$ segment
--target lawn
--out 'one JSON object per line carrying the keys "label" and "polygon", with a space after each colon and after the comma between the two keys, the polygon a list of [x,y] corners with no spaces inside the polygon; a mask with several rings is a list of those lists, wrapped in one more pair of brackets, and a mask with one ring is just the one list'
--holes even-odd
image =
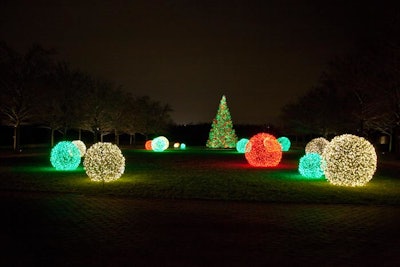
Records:
{"label": "lawn", "polygon": [[302,156],[303,151],[296,151],[284,152],[282,162],[276,168],[255,168],[250,166],[245,159],[244,155],[232,150],[210,150],[203,148],[192,148],[184,150],[176,150],[170,149],[163,152],[155,152],[138,149],[123,149],[122,151],[126,159],[126,167],[125,172],[119,180],[104,184],[90,181],[81,164],[76,171],[57,171],[52,168],[49,159],[49,152],[32,153],[26,152],[16,155],[8,155],[2,154],[0,158],[0,191],[29,191],[86,194],[87,195],[104,195],[127,196],[137,198],[209,199],[247,201],[311,203],[367,204],[376,205],[400,205],[400,166],[387,164],[384,160],[379,160],[378,169],[373,179],[364,187],[349,188],[330,185],[325,179],[309,180],[301,177],[297,170],[298,159]]}

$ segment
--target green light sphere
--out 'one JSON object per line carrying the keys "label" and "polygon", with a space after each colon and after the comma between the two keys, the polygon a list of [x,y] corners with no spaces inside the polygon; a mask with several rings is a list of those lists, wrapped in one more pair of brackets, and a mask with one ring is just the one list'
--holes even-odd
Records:
{"label": "green light sphere", "polygon": [[284,136],[280,137],[277,140],[280,144],[282,148],[282,151],[286,152],[289,151],[290,147],[291,147],[291,143],[289,139],[290,138],[288,138]]}
{"label": "green light sphere", "polygon": [[316,179],[321,178],[324,174],[324,172],[321,165],[322,165],[322,160],[321,156],[317,153],[309,153],[307,154],[306,154],[300,158],[299,163],[298,169],[300,173],[302,176],[307,178]]}
{"label": "green light sphere", "polygon": [[236,150],[240,153],[245,153],[246,149],[246,146],[249,141],[249,139],[245,138],[243,138],[239,140],[236,145]]}
{"label": "green light sphere", "polygon": [[58,143],[52,148],[50,157],[50,161],[53,167],[57,170],[74,170],[79,166],[81,159],[81,155],[79,149],[72,142],[68,141],[62,141]]}
{"label": "green light sphere", "polygon": [[157,152],[161,152],[165,150],[169,147],[169,141],[166,137],[162,136],[160,136],[155,138],[154,138],[151,143],[151,148],[152,146],[153,151]]}
{"label": "green light sphere", "polygon": [[90,147],[87,151],[85,157],[83,164],[86,172],[89,177],[92,181],[101,182],[110,182],[116,180],[120,178],[124,172],[125,168],[125,159],[119,147],[111,143],[98,142]]}

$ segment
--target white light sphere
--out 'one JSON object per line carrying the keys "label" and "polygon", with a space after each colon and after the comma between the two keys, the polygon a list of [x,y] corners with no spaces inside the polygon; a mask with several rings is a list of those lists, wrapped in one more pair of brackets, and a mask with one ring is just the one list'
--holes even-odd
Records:
{"label": "white light sphere", "polygon": [[333,138],[325,148],[322,155],[323,159],[323,163],[322,166],[324,170],[326,179],[332,184],[343,186],[363,186],[371,180],[376,170],[377,162],[377,155],[375,149],[372,144],[365,139],[364,138],[349,134],[345,134]]}
{"label": "white light sphere", "polygon": [[78,148],[80,152],[80,156],[83,157],[85,155],[86,151],[86,145],[80,140],[75,140],[71,142]]}
{"label": "white light sphere", "polygon": [[310,142],[308,142],[305,148],[305,153],[319,153],[321,156],[325,148],[329,143],[330,142],[326,139],[322,137],[312,139]]}
{"label": "white light sphere", "polygon": [[98,142],[90,147],[87,151],[85,157],[83,164],[85,170],[87,174],[92,181],[103,182],[108,182],[113,181],[119,179],[124,172],[125,168],[125,159],[119,147],[111,143]]}

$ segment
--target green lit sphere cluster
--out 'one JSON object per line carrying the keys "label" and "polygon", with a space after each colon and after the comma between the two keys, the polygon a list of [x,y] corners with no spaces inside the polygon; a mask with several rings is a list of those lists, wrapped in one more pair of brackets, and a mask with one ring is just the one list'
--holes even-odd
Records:
{"label": "green lit sphere cluster", "polygon": [[236,145],[236,150],[240,153],[245,153],[246,149],[246,146],[249,141],[249,139],[245,138],[243,138],[239,140]]}
{"label": "green lit sphere cluster", "polygon": [[169,147],[169,141],[166,137],[162,136],[160,136],[155,138],[154,138],[151,143],[152,150],[156,152],[161,152],[165,150]]}
{"label": "green lit sphere cluster", "polygon": [[290,138],[288,138],[284,136],[280,137],[277,140],[280,144],[282,148],[282,151],[286,152],[289,151],[290,147],[291,147],[291,143],[289,139]]}
{"label": "green lit sphere cluster", "polygon": [[80,140],[75,140],[71,142],[79,149],[81,157],[83,157],[85,155],[86,151],[86,145]]}
{"label": "green lit sphere cluster", "polygon": [[113,181],[119,179],[124,172],[125,168],[125,159],[119,147],[111,143],[98,142],[90,147],[87,151],[85,157],[83,164],[86,172],[89,177],[92,181],[103,182],[108,182]]}
{"label": "green lit sphere cluster", "polygon": [[305,148],[305,153],[317,153],[321,155],[322,155],[325,148],[329,143],[330,142],[326,139],[322,137],[312,139],[310,142],[308,142]]}
{"label": "green lit sphere cluster", "polygon": [[300,174],[304,177],[308,178],[315,179],[321,178],[324,174],[324,172],[321,165],[322,165],[322,159],[319,153],[309,153],[307,154],[306,154],[300,158],[299,163],[298,169]]}
{"label": "green lit sphere cluster", "polygon": [[79,166],[81,159],[80,152],[79,150],[72,142],[68,141],[62,141],[58,143],[52,148],[50,157],[50,161],[53,167],[57,170],[74,170]]}
{"label": "green lit sphere cluster", "polygon": [[331,184],[343,186],[363,186],[371,180],[376,170],[377,162],[377,157],[376,152],[372,144],[365,139],[364,138],[349,134],[345,134],[333,138],[325,148],[322,156],[323,158],[323,168],[327,179]]}

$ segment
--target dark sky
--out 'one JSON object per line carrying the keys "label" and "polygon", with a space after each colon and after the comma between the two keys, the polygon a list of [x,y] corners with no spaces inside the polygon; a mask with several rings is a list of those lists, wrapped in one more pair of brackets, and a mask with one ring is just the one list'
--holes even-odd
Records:
{"label": "dark sky", "polygon": [[2,0],[0,6],[0,38],[12,47],[22,52],[36,42],[47,48],[55,48],[59,58],[70,62],[73,67],[86,71],[93,75],[111,80],[137,95],[148,95],[153,99],[170,104],[174,110],[172,117],[179,124],[188,123],[211,122],[215,115],[221,96],[225,93],[234,123],[272,123],[278,115],[282,106],[295,99],[315,84],[327,62],[335,56],[344,53],[352,47],[356,38],[362,33],[368,32],[368,22],[378,9],[385,5],[385,0],[366,5],[367,1],[315,0],[240,1],[232,0],[217,1],[199,0],[158,1],[154,0],[110,1],[60,0],[43,1]]}

